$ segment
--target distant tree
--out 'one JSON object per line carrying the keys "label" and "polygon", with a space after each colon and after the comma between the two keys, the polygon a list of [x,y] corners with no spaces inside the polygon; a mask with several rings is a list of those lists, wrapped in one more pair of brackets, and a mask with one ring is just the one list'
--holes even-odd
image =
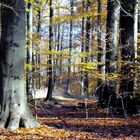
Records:
{"label": "distant tree", "polygon": [[[90,35],[91,23],[90,19],[91,20],[90,16],[88,16],[86,20],[85,31],[86,32],[85,35],[85,41],[86,39],[85,44],[85,52],[89,53],[88,52],[90,51],[90,46],[89,48],[90,42],[89,44],[90,40]],[[87,97],[88,94],[89,86],[89,75],[88,77],[89,73],[85,71],[84,74],[84,93]],[[86,11],[89,11],[90,9],[91,4],[89,0],[87,0],[86,5]],[[89,56],[88,55],[86,56],[84,62],[85,60],[85,63],[89,62]]]}
{"label": "distant tree", "polygon": [[140,11],[140,2],[138,2],[138,33],[140,33],[140,13],[139,15]]}
{"label": "distant tree", "polygon": [[27,7],[29,11],[27,13],[27,42],[26,57],[27,68],[26,73],[26,91],[29,101],[32,97],[33,86],[33,82],[32,71],[33,73],[32,68],[32,63],[33,63],[32,59],[33,61],[32,57],[33,59],[32,51],[33,53],[32,49],[33,45],[32,41],[33,27],[33,4],[29,3],[28,2]]}
{"label": "distant tree", "polygon": [[[105,62],[105,48],[103,44],[102,43],[102,14],[101,16],[102,12],[102,4],[101,0],[98,0],[98,9],[97,24],[97,35],[98,37],[97,41],[98,45],[98,49],[99,53],[98,54],[97,59],[100,64],[98,66],[99,73],[103,75],[104,73],[105,75],[105,68],[104,64],[101,64]],[[99,79],[98,82],[98,86],[104,82],[104,78],[102,76],[102,79]]]}
{"label": "distant tree", "polygon": [[[40,44],[38,44],[38,47],[36,53],[36,63],[38,64],[37,68],[38,72],[37,79],[37,88],[40,89],[41,85],[41,79],[40,75],[41,77],[40,72],[40,67],[41,61],[40,48]],[[37,21],[38,19],[37,28],[37,35],[39,36],[37,36],[39,41],[40,39],[41,41],[41,35],[40,37],[41,31],[41,6],[40,8],[41,4],[39,3],[38,2],[39,7],[37,8],[39,8],[37,14]]]}
{"label": "distant tree", "polygon": [[[48,71],[49,80],[48,83],[48,90],[46,100],[52,100],[52,96],[54,87],[53,78],[54,74],[53,76],[53,65],[52,54],[49,54],[48,66],[49,64]],[[49,19],[49,51],[51,52],[52,51],[53,39],[53,26],[52,28],[53,20],[53,13],[52,0],[50,0],[49,3],[49,12],[50,10]]]}
{"label": "distant tree", "polygon": [[[69,93],[70,93],[70,86],[71,82],[70,84],[71,80],[70,82],[71,67],[71,55],[72,47],[72,43],[73,29],[73,22],[71,19],[70,23],[70,27],[69,36],[69,56],[70,58],[68,60],[68,76],[67,83],[66,92]],[[70,0],[70,3],[71,11],[70,12],[72,16],[73,14],[73,8],[74,4],[73,0]]]}
{"label": "distant tree", "polygon": [[7,128],[15,129],[21,127],[26,127],[28,128],[37,126],[38,124],[35,119],[34,119],[32,114],[27,103],[26,92],[25,94],[24,87],[24,64],[25,42],[25,13],[24,0],[1,0],[1,2],[7,6],[2,5],[1,12],[1,25],[2,29],[1,33],[1,37],[0,62],[0,107],[1,108],[0,113],[0,127],[2,128],[6,127]]}
{"label": "distant tree", "polygon": [[[55,25],[53,30],[54,34],[54,41],[52,42],[55,42],[54,49],[56,51],[60,51],[61,50],[60,39],[61,32],[60,31],[61,26],[59,22],[57,25]],[[61,57],[59,59],[59,55],[58,54],[54,54],[53,57],[54,58],[53,61],[53,86],[54,84],[53,88],[53,92],[56,86],[57,81],[57,77],[56,77],[58,73],[57,71],[61,69],[56,68],[58,67],[56,66],[60,67],[59,61]],[[55,11],[56,13],[56,15],[57,13],[59,17],[60,16],[59,11],[60,9],[59,8]]]}
{"label": "distant tree", "polygon": [[[84,39],[84,37],[85,33],[84,35],[85,27],[85,17],[82,17],[82,21],[81,30],[81,36],[82,34],[81,40],[82,38],[81,45],[81,53],[84,53],[85,49],[84,46],[85,48],[84,42],[85,44]],[[81,94],[84,95],[84,73],[82,70],[81,75]],[[82,0],[82,12],[86,11],[84,10],[85,8],[85,0]],[[84,58],[81,58],[81,62],[84,62]]]}
{"label": "distant tree", "polygon": [[[62,33],[61,31],[60,42],[60,47],[59,45],[61,51],[63,48],[64,34],[64,25],[66,24],[63,24],[61,28]],[[60,76],[62,73],[62,57],[61,59],[62,55],[60,55]]]}
{"label": "distant tree", "polygon": [[[140,1],[138,4],[138,34],[139,32],[138,37],[138,42],[137,46],[138,44],[138,48],[137,52],[140,57],[140,50],[139,52],[140,46]],[[138,92],[139,94],[140,84],[140,74],[137,78],[138,79],[137,82],[137,86]],[[140,68],[138,71],[138,75],[140,72]],[[140,61],[138,61],[139,62],[140,64]]]}

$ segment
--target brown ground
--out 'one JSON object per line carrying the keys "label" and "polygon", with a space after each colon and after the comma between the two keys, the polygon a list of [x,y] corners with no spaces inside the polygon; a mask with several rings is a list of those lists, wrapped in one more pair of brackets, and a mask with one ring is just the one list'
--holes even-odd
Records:
{"label": "brown ground", "polygon": [[[132,117],[124,118],[124,115],[120,116],[121,115],[114,115],[115,119],[114,117],[113,119],[111,115],[107,116],[106,114],[106,110],[104,109],[97,109],[96,107],[96,103],[91,100],[87,101],[88,105],[88,117],[90,118],[85,118],[86,116],[85,102],[83,101],[76,100],[70,99],[66,99],[68,100],[55,100],[54,102],[46,103],[39,100],[37,103],[36,112],[38,116],[38,121],[40,122],[41,126],[31,129],[21,129],[13,131],[11,130],[0,129],[0,140],[53,140],[57,139],[62,140],[86,140],[90,139],[91,140],[95,139],[102,140],[110,139],[119,140],[140,140],[140,119],[137,117]],[[35,109],[34,111],[33,106],[31,106],[33,112],[35,115]]]}

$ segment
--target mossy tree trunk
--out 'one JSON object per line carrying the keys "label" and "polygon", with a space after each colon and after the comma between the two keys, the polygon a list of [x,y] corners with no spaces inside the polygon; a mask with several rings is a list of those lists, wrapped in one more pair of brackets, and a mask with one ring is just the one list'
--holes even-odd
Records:
{"label": "mossy tree trunk", "polygon": [[25,41],[25,15],[24,0],[2,0],[1,2],[8,6],[2,6],[1,11],[1,22],[2,30],[1,34],[2,34],[1,40],[0,51],[0,127],[3,128],[9,128],[14,129],[18,128],[22,126],[27,128],[34,127],[38,125],[37,121],[34,119],[32,114],[27,103],[27,100],[26,95],[24,89],[24,63]]}

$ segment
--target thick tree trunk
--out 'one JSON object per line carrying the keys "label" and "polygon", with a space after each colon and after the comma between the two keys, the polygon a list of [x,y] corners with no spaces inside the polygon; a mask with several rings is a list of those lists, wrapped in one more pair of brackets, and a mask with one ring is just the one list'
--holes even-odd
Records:
{"label": "thick tree trunk", "polygon": [[117,54],[118,41],[119,25],[119,20],[120,10],[120,6],[118,2],[110,0],[108,0],[107,9],[108,12],[107,17],[107,22],[106,31],[107,35],[106,40],[107,40],[106,45],[106,72],[109,73],[114,72],[116,70],[117,66],[116,62]]}
{"label": "thick tree trunk", "polygon": [[38,124],[35,119],[34,119],[28,106],[27,101],[26,95],[24,89],[24,63],[25,41],[25,16],[24,1],[22,0],[15,0],[11,1],[7,0],[3,0],[2,2],[7,5],[13,8],[13,11],[11,8],[5,7],[3,6],[1,10],[2,35],[1,41],[0,56],[0,127],[2,128],[4,127],[14,129],[21,127],[21,126],[26,127],[33,127],[38,125]]}
{"label": "thick tree trunk", "polygon": [[[106,66],[105,70],[106,74],[113,73],[116,71],[117,67],[117,63],[116,59],[117,53],[118,42],[119,24],[120,6],[120,4],[116,1],[108,0],[107,5],[107,17],[106,32],[107,36],[106,37],[106,61],[105,66]],[[100,85],[97,89],[94,95],[99,97],[99,103],[103,104],[102,103],[102,99],[103,101],[105,97],[108,104],[109,100],[109,98],[114,98],[116,93],[115,94],[115,89],[116,83],[114,79],[108,80],[108,78],[106,82],[107,84],[108,85],[104,84]],[[99,58],[100,58],[102,57],[99,54]],[[105,90],[108,89],[109,89],[109,92]],[[105,95],[107,92],[107,96]],[[99,60],[100,63],[100,59]]]}
{"label": "thick tree trunk", "polygon": [[[106,69],[105,69],[107,74],[110,73],[114,73],[117,69],[117,54],[118,42],[119,38],[118,40],[119,28],[120,8],[120,4],[116,1],[108,0],[107,7],[107,18],[106,33],[107,33],[106,40]],[[106,81],[108,82],[108,86],[111,88],[115,89],[116,83],[117,82],[113,79]]]}
{"label": "thick tree trunk", "polygon": [[132,65],[132,61],[134,64],[135,58],[134,40],[134,16],[135,2],[137,1],[133,0],[124,0],[123,2],[122,0],[122,5],[120,21],[121,35],[121,40],[122,58],[122,62],[123,60],[122,67],[122,76],[123,74],[122,80],[121,87],[120,91],[123,93],[124,92],[131,93],[133,92],[134,80],[133,81],[134,76],[133,72],[134,68],[134,65]]}

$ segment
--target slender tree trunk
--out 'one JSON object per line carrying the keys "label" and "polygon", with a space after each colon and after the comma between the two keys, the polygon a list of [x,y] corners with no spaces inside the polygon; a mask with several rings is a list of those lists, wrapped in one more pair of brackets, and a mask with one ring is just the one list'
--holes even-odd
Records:
{"label": "slender tree trunk", "polygon": [[60,24],[58,24],[57,27],[57,51],[58,51],[62,50],[60,48]]}
{"label": "slender tree trunk", "polygon": [[[140,2],[138,2],[138,50],[137,55],[140,56]],[[138,94],[140,94],[139,90],[140,92],[140,67],[138,70],[138,75],[137,86],[137,90]],[[140,63],[140,61],[137,62]]]}
{"label": "slender tree trunk", "polygon": [[[62,52],[63,46],[64,34],[64,23],[61,30],[62,30],[60,41],[60,49]],[[60,75],[62,75],[62,53],[60,56]]]}
{"label": "slender tree trunk", "polygon": [[140,33],[140,2],[138,2],[138,33]]}
{"label": "slender tree trunk", "polygon": [[[135,65],[137,65],[138,61],[137,62],[138,50],[138,16],[139,12],[138,14],[139,5],[139,1],[137,0],[136,1],[136,2],[134,14],[134,45],[135,59]],[[138,90],[137,91],[138,87],[138,70],[135,66],[135,71],[134,86],[134,96],[135,96]]]}
{"label": "slender tree trunk", "polygon": [[[49,54],[49,62],[48,60],[49,70],[48,74],[49,76],[48,87],[48,91],[47,95],[46,100],[52,100],[53,88],[54,87],[53,78],[54,74],[53,76],[53,67],[52,54]],[[52,26],[53,20],[52,22],[53,18],[52,20],[53,16],[53,11],[52,4],[52,0],[50,0],[49,2],[50,10],[49,8],[50,12],[50,16],[49,27],[49,51],[51,52],[52,51],[52,47],[53,43],[52,44],[53,40],[53,30]]]}
{"label": "slender tree trunk", "polygon": [[[84,46],[85,48],[84,42],[85,44],[84,37],[84,33],[85,23],[85,19],[83,16],[82,21],[82,30],[81,28],[82,32],[82,38],[81,51],[82,55],[83,54],[85,50]],[[81,71],[81,95],[85,95],[84,90],[84,73],[85,72]],[[83,8],[82,12],[84,12],[85,2],[85,0],[83,0],[82,3],[82,8]],[[81,62],[83,63],[84,62],[84,58],[81,58]]]}
{"label": "slender tree trunk", "polygon": [[32,45],[33,47],[32,43],[32,39],[33,27],[33,6],[30,2],[29,4],[28,2],[27,7],[29,10],[29,12],[27,14],[27,51],[26,49],[27,59],[26,58],[27,67],[26,82],[26,89],[27,95],[29,100],[32,99],[33,82],[32,71]]}
{"label": "slender tree trunk", "polygon": [[37,62],[36,64],[37,60],[37,50],[33,48],[32,55],[32,85],[33,91],[36,87],[37,80],[36,82],[37,79],[37,74],[36,76],[37,67],[36,66]]}
{"label": "slender tree trunk", "polygon": [[[87,17],[86,22],[86,26],[85,29],[86,27],[85,31],[86,29],[85,40],[86,38],[85,45],[85,52],[87,52],[88,53],[90,48],[89,47],[90,43],[89,45],[90,39],[90,31],[91,27],[90,18],[91,20],[90,15],[89,17]],[[88,72],[85,71],[84,74],[84,92],[87,98],[88,95],[89,83],[89,81]],[[90,11],[90,2],[91,1],[87,0],[86,7],[87,12],[89,9]],[[85,63],[89,62],[90,60],[88,54],[85,58]]]}
{"label": "slender tree trunk", "polygon": [[97,32],[98,39],[97,41],[98,45],[98,49],[99,53],[98,54],[97,59],[100,64],[98,66],[99,73],[103,76],[99,79],[98,80],[98,86],[100,86],[103,82],[104,84],[105,76],[105,65],[104,67],[105,59],[105,48],[103,44],[102,43],[102,39],[101,41],[102,35],[102,20],[101,16],[102,12],[102,4],[101,0],[98,0],[98,13],[97,20],[98,34]]}
{"label": "slender tree trunk", "polygon": [[[37,84],[38,82],[37,86],[38,84],[38,89],[40,89],[41,85],[41,81],[40,68],[41,60],[40,49],[40,45],[39,43],[38,48],[36,56],[37,54],[37,60],[36,61],[38,62],[35,62],[39,65],[37,67],[38,73],[37,78],[38,76],[37,81],[38,81]],[[39,6],[38,15],[38,23],[37,27],[38,39],[41,40],[40,34],[41,32],[41,9]],[[39,3],[38,2],[38,4],[39,4]],[[40,41],[39,40],[39,42],[40,42]]]}
{"label": "slender tree trunk", "polygon": [[[56,68],[57,63],[57,59],[55,58],[57,58],[57,54],[52,54],[53,59],[52,60],[53,74],[53,89],[52,94],[54,92],[56,84],[56,78],[57,66]],[[57,31],[57,24],[54,28],[53,32],[54,34],[54,38],[53,36],[54,40],[53,42],[55,42],[54,49],[56,51],[58,51],[57,44],[58,46],[57,41],[57,36],[58,38]]]}
{"label": "slender tree trunk", "polygon": [[[56,48],[57,52],[60,52],[61,50],[61,48],[60,45],[61,47],[60,42],[60,35],[61,37],[60,30],[60,26],[61,28],[60,23],[58,23],[57,28],[57,37],[56,41],[57,39],[57,44]],[[60,74],[60,63],[59,65],[60,59],[61,59],[60,54],[56,54],[56,66],[55,64],[56,74],[58,74],[58,72],[60,77],[61,75]],[[55,84],[56,86],[56,82],[59,80],[56,79],[56,75],[55,78]],[[60,78],[59,81],[60,83]],[[59,14],[59,11],[58,12]]]}
{"label": "slender tree trunk", "polygon": [[[24,64],[25,42],[25,14],[24,1],[22,0],[15,0],[11,1],[7,0],[0,1],[12,8],[9,8],[4,6],[2,6],[1,11],[1,18],[2,30],[1,35],[2,33],[0,52],[0,110],[0,127],[2,128],[4,127],[14,129],[21,127],[21,126],[26,127],[33,127],[38,125],[38,124],[34,119],[28,106],[27,101],[26,95],[24,89]],[[10,9],[14,9],[14,11]]]}
{"label": "slender tree trunk", "polygon": [[[71,56],[72,46],[72,42],[73,28],[73,22],[71,19],[70,24],[70,29],[69,33],[70,31],[69,38],[69,56],[70,58],[68,60],[68,77],[67,82],[66,93],[70,93],[70,87],[71,83],[70,79],[71,71]],[[71,14],[72,16],[73,14],[73,8],[74,4],[73,0],[70,0]]]}

